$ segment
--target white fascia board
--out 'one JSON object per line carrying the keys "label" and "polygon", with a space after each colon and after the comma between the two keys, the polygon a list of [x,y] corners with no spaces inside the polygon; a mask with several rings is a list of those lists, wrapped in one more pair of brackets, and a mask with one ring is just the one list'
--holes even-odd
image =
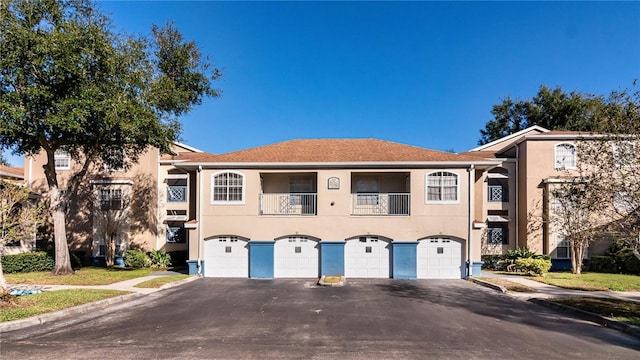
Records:
{"label": "white fascia board", "polygon": [[198,227],[198,223],[197,222],[193,223],[191,223],[185,222],[184,224],[184,228],[187,229],[196,229]]}
{"label": "white fascia board", "polygon": [[318,163],[310,162],[301,163],[295,162],[284,162],[244,163],[221,163],[205,162],[201,163],[191,162],[175,163],[175,167],[196,167],[201,166],[204,168],[212,167],[210,168],[304,168],[308,169],[313,168],[401,168],[405,169],[412,168],[467,168],[472,165],[479,166],[495,166],[500,165],[503,161],[473,161],[455,162],[433,161],[427,161],[423,162],[316,162]]}
{"label": "white fascia board", "polygon": [[501,173],[487,173],[487,176],[485,176],[489,179],[507,179],[509,178],[509,174]]}
{"label": "white fascia board", "polygon": [[551,178],[543,179],[543,183],[575,183],[586,182],[589,180],[582,178],[577,177],[575,178]]}
{"label": "white fascia board", "polygon": [[165,218],[165,222],[168,221],[187,221],[187,215],[167,215]]}
{"label": "white fascia board", "polygon": [[487,217],[487,221],[490,222],[510,222],[510,218],[506,216],[496,215],[488,215]]}
{"label": "white fascia board", "polygon": [[473,224],[473,228],[476,229],[482,229],[487,227],[487,224],[482,222],[475,222],[474,220]]}
{"label": "white fascia board", "polygon": [[98,180],[90,180],[90,184],[105,184],[114,185],[118,184],[125,185],[132,185],[134,184],[133,180],[129,179],[100,179]]}
{"label": "white fascia board", "polygon": [[480,151],[489,147],[496,145],[500,143],[520,136],[525,133],[530,131],[535,130],[545,133],[551,131],[547,129],[542,127],[535,125],[525,129],[493,141],[470,150],[468,152],[475,151]]}
{"label": "white fascia board", "polygon": [[168,174],[163,178],[166,180],[184,180],[188,179],[188,174]]}
{"label": "white fascia board", "polygon": [[180,142],[174,142],[174,144],[180,147],[184,148],[193,152],[200,153],[204,152],[203,151],[194,147],[190,146]]}

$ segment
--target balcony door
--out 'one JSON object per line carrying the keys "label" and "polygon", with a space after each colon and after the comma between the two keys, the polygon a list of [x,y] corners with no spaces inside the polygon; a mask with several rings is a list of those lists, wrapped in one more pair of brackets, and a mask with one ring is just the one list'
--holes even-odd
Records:
{"label": "balcony door", "polygon": [[315,214],[315,201],[313,181],[312,177],[290,177],[289,191],[291,195],[291,199],[290,200],[292,205],[300,205],[302,214],[305,215],[311,215]]}

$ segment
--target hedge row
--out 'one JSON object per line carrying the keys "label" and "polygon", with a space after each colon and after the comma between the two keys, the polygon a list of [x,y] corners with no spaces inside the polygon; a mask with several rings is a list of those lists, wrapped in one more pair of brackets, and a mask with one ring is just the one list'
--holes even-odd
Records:
{"label": "hedge row", "polygon": [[589,266],[589,270],[594,272],[611,273],[619,273],[640,275],[640,260],[636,258],[631,249],[617,244],[615,244],[602,256],[591,256]]}
{"label": "hedge row", "polygon": [[[53,254],[40,251],[38,252],[32,252],[2,256],[2,265],[4,273],[21,273],[41,271],[52,271],[55,265]],[[72,267],[76,269],[81,267],[81,263],[77,255],[72,252],[71,257]]]}
{"label": "hedge row", "polygon": [[482,255],[481,259],[483,262],[482,268],[487,270],[504,271],[515,271],[524,272],[537,275],[541,275],[549,271],[551,267],[551,261],[548,255],[535,254],[535,253],[526,248],[520,248],[515,250],[509,250],[507,254],[493,255]]}

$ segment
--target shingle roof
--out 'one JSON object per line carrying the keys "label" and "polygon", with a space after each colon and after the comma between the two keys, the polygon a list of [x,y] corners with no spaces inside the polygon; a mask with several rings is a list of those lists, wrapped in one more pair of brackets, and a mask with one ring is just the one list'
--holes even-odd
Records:
{"label": "shingle roof", "polygon": [[173,157],[173,159],[199,163],[330,163],[353,162],[438,162],[479,162],[478,157],[462,155],[432,150],[393,142],[374,139],[304,139],[302,140],[292,140],[218,155],[203,153],[186,153]]}
{"label": "shingle roof", "polygon": [[2,165],[0,165],[0,176],[8,176],[22,179],[23,177],[24,179],[24,169],[22,168],[13,167]]}

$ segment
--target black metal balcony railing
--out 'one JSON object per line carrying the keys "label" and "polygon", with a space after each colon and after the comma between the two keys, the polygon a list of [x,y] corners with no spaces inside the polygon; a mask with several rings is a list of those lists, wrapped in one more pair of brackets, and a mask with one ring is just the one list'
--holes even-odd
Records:
{"label": "black metal balcony railing", "polygon": [[260,215],[283,215],[302,216],[317,215],[317,193],[265,193],[259,195],[260,207]]}
{"label": "black metal balcony railing", "polygon": [[356,194],[351,194],[352,204],[351,215],[367,215],[390,216],[405,216],[410,214],[410,194],[406,193],[360,193]]}

